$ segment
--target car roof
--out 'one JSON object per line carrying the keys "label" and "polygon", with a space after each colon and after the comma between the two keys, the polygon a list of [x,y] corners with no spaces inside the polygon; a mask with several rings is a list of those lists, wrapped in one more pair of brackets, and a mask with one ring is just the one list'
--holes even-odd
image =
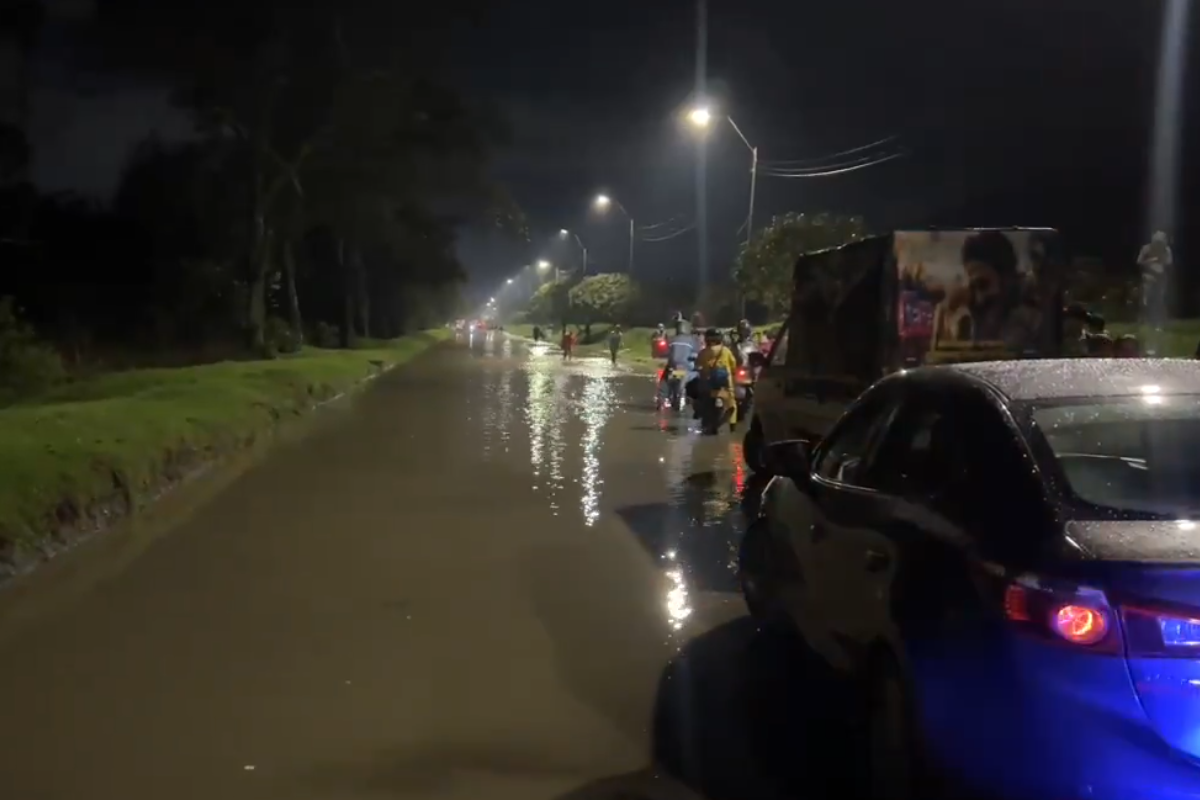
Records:
{"label": "car roof", "polygon": [[1200,394],[1200,361],[1181,359],[1130,359],[1073,358],[1069,359],[1021,359],[924,367],[905,372],[907,376],[934,380],[964,378],[985,382],[1012,401],[1024,402],[1084,397],[1111,398],[1144,394],[1147,387],[1155,387],[1155,394]]}

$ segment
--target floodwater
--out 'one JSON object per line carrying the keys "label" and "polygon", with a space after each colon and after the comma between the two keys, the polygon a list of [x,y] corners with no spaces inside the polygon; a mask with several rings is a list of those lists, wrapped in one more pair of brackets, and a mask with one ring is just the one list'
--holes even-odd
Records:
{"label": "floodwater", "polygon": [[104,551],[125,534],[115,530],[0,594],[0,629],[0,796],[17,799],[352,798],[774,798],[799,792],[812,798],[827,779],[805,760],[826,761],[812,734],[819,711],[793,645],[765,640],[744,615],[734,573],[738,542],[757,493],[735,437],[699,437],[690,415],[653,412],[653,378],[597,360],[569,362],[498,333],[448,345],[381,379],[348,409],[330,412],[307,437],[285,443],[98,581],[86,579]]}

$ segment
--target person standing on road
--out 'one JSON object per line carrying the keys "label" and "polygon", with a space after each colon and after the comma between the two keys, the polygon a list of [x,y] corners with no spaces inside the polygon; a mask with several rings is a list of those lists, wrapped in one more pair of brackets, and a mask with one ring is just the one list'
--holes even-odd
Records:
{"label": "person standing on road", "polygon": [[564,360],[573,360],[573,351],[575,343],[575,334],[564,325],[560,344],[562,351]]}
{"label": "person standing on road", "polygon": [[1157,332],[1161,332],[1166,316],[1166,290],[1169,273],[1173,265],[1173,255],[1166,232],[1160,230],[1154,232],[1149,243],[1142,247],[1138,257],[1138,266],[1142,269],[1143,299],[1143,307],[1147,322]]}
{"label": "person standing on road", "polygon": [[608,341],[612,363],[616,366],[617,360],[617,356],[623,341],[623,335],[619,324],[614,324],[610,330],[608,336]]}
{"label": "person standing on road", "polygon": [[532,336],[535,343],[540,343],[543,337],[543,333],[541,327],[537,325],[535,325],[532,332]]}

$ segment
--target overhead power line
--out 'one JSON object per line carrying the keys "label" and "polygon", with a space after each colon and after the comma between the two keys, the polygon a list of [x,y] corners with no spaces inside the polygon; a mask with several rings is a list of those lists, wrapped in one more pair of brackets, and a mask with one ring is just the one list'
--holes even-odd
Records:
{"label": "overhead power line", "polygon": [[807,164],[816,165],[846,156],[871,150],[897,141],[897,135],[892,135],[867,144],[822,156],[799,159],[767,160],[758,162],[760,167],[775,168],[785,168],[789,165],[800,165]]}
{"label": "overhead power line", "polygon": [[865,159],[859,162],[840,165],[831,165],[831,167],[802,170],[760,169],[759,174],[767,177],[786,178],[811,178],[824,177],[844,174],[875,166],[903,157],[908,154],[904,152],[898,152],[892,154],[871,159]]}

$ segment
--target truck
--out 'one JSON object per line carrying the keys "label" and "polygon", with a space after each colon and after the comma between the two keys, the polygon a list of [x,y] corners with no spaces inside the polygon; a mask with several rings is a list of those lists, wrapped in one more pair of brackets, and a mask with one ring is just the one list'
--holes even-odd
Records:
{"label": "truck", "polygon": [[755,404],[742,446],[747,465],[759,474],[773,471],[765,458],[769,443],[800,439],[815,445],[863,390],[894,371],[926,365],[1003,359],[1059,357],[1063,349],[1063,290],[1066,259],[1060,235],[1048,228],[982,228],[974,229],[903,230],[872,236],[835,248],[802,255],[795,264],[792,305],[755,387]]}

